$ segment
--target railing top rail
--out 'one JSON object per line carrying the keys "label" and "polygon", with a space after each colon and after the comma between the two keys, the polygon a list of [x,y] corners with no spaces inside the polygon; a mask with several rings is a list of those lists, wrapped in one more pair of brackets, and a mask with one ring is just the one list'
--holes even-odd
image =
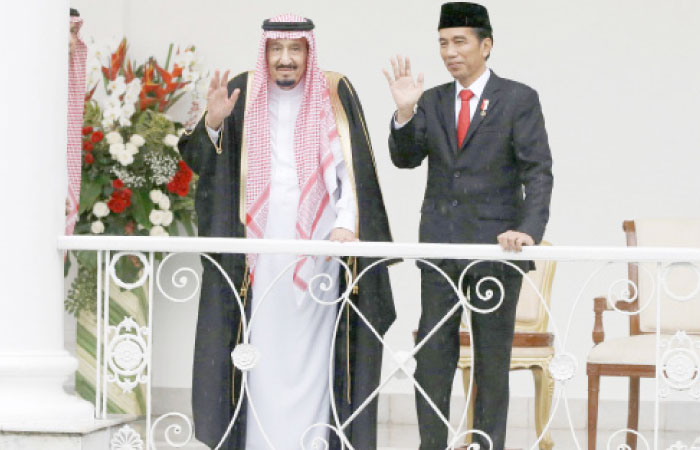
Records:
{"label": "railing top rail", "polygon": [[398,258],[510,260],[596,261],[677,262],[700,262],[700,248],[629,247],[557,246],[544,246],[526,247],[521,253],[505,252],[497,245],[369,242],[338,243],[326,241],[312,241],[199,237],[97,236],[60,236],[58,240],[58,250],[104,250],[183,253],[281,253],[315,255],[381,257]]}

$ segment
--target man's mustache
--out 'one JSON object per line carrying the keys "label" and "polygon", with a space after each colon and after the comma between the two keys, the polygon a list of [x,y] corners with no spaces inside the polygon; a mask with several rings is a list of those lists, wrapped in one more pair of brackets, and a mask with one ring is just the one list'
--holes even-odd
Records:
{"label": "man's mustache", "polygon": [[288,65],[277,65],[276,68],[277,70],[286,69],[296,70],[297,69],[297,65],[295,64],[290,64]]}

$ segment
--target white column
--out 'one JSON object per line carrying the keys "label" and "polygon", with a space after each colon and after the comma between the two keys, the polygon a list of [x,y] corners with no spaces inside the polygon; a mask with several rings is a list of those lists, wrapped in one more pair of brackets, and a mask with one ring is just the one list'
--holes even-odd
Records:
{"label": "white column", "polygon": [[65,165],[66,140],[69,4],[67,0],[23,0],[2,4],[0,44],[2,99],[0,103],[0,147],[2,154],[0,177],[0,234],[2,241],[0,252],[0,431],[71,431],[83,428],[93,422],[93,405],[63,391],[62,384],[77,369],[77,361],[63,349],[63,255],[57,249],[57,237],[64,233],[64,207],[67,181]]}

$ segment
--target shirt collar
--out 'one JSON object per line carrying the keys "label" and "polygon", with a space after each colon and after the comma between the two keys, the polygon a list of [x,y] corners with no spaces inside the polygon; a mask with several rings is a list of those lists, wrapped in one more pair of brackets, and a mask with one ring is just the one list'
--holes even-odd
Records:
{"label": "shirt collar", "polygon": [[459,94],[463,89],[467,89],[471,90],[474,94],[474,98],[479,99],[482,95],[484,89],[490,77],[491,72],[488,66],[485,71],[468,87],[463,87],[459,81],[455,80],[456,85],[455,94],[455,99],[459,98]]}

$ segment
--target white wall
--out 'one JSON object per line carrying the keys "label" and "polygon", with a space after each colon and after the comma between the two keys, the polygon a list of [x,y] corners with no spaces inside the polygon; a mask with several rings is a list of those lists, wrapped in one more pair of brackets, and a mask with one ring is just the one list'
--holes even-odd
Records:
{"label": "white wall", "polygon": [[[536,0],[525,2],[487,0],[496,42],[489,64],[498,75],[524,82],[539,90],[554,160],[555,187],[546,239],[560,245],[625,245],[620,223],[627,218],[658,216],[699,216],[700,168],[700,41],[697,30],[700,2],[689,0],[658,1],[634,0],[571,2]],[[197,5],[185,0],[124,0],[119,8],[114,1],[72,0],[85,19],[84,35],[105,38],[125,34],[130,41],[131,56],[141,59],[151,54],[164,59],[169,42],[196,45],[209,68],[229,68],[235,73],[254,67],[262,19],[284,12],[298,13],[314,19],[322,68],[343,72],[352,80],[363,102],[394,237],[398,241],[416,241],[425,177],[424,167],[410,171],[396,169],[389,160],[387,144],[389,118],[394,108],[381,68],[388,67],[388,58],[395,53],[410,54],[415,71],[423,70],[428,87],[450,80],[438,54],[436,25],[441,1],[407,0],[338,2],[312,0],[249,2],[201,0]],[[625,274],[623,266],[610,269],[581,294],[580,304],[574,303],[593,265],[561,263],[554,283],[554,321],[563,333],[571,313],[574,318],[567,349],[579,358],[579,371],[567,390],[570,397],[586,397],[585,357],[591,345],[592,296],[607,292],[609,281]],[[156,356],[156,385],[189,387],[191,342],[197,306],[157,303],[156,328],[167,327],[167,337],[183,344],[182,350]],[[410,347],[410,331],[416,327],[419,312],[417,270],[407,265],[391,269],[400,320],[387,335],[393,348],[404,349]],[[529,395],[532,389],[527,374],[513,376],[513,395]],[[623,398],[627,390],[622,384],[603,382],[602,398]],[[616,317],[606,323],[610,335],[626,333],[626,320]],[[409,392],[406,382],[392,384],[388,390]]]}

